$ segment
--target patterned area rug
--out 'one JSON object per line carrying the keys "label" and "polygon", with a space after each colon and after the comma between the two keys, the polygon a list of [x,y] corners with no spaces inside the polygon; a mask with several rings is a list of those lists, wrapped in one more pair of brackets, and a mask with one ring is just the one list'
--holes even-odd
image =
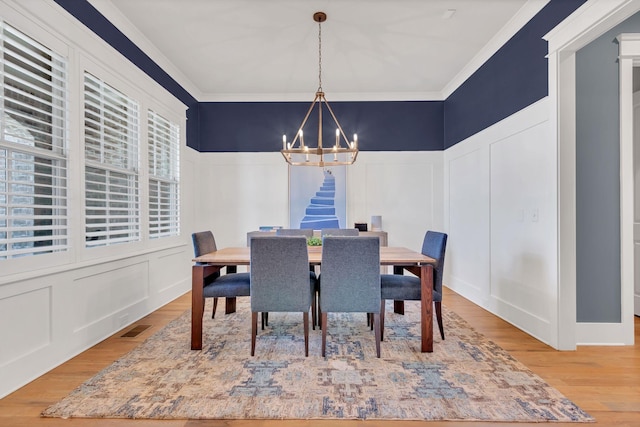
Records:
{"label": "patterned area rug", "polygon": [[367,326],[365,314],[329,314],[326,359],[320,356],[321,332],[310,330],[309,358],[305,358],[301,314],[270,313],[268,328],[258,334],[255,357],[250,357],[250,315],[247,299],[238,299],[238,312],[230,315],[219,313],[213,321],[205,313],[203,351],[190,351],[190,311],[186,312],[135,349],[73,391],[69,396],[45,410],[42,415],[46,417],[66,417],[165,419],[356,419],[453,420],[594,422],[591,417],[498,346],[475,331],[457,315],[443,307],[446,340],[442,341],[436,331],[433,353],[421,353],[418,303],[407,302],[405,316],[394,314],[388,305],[381,359],[376,359],[374,334]]}

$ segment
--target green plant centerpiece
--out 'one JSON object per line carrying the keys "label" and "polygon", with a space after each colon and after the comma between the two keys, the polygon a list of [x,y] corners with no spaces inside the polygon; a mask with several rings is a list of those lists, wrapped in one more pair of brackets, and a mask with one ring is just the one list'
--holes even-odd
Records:
{"label": "green plant centerpiece", "polygon": [[308,238],[307,239],[307,245],[310,246],[322,246],[322,239],[319,237],[313,236]]}

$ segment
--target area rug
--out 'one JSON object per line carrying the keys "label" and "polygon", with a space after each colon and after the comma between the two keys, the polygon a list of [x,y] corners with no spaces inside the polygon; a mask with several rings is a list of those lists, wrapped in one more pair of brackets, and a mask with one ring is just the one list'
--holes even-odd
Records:
{"label": "area rug", "polygon": [[394,314],[389,304],[380,359],[375,357],[375,340],[363,314],[328,313],[327,358],[321,357],[321,330],[310,330],[309,357],[305,358],[301,313],[269,313],[269,326],[258,334],[255,357],[250,356],[250,313],[247,299],[238,299],[238,312],[228,315],[220,313],[212,320],[205,314],[202,351],[190,351],[190,311],[186,312],[139,346],[87,381],[62,400],[43,411],[43,417],[74,417],[152,419],[355,419],[402,420],[465,420],[543,422],[594,422],[593,418],[495,344],[477,332],[456,314],[443,307],[446,339],[441,341],[436,329],[433,353],[420,353],[419,304],[407,301],[405,315]]}

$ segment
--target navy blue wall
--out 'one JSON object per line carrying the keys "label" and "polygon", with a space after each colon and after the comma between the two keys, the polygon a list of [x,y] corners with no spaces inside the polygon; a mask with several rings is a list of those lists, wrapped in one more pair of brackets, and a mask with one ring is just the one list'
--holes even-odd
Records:
{"label": "navy blue wall", "polygon": [[547,43],[542,37],[587,0],[552,0],[452,94],[445,100],[445,136],[444,147],[448,148],[526,107],[548,95],[548,66],[546,56],[548,52]]}
{"label": "navy blue wall", "polygon": [[[331,107],[349,139],[354,133],[358,134],[359,148],[364,151],[442,150],[444,117],[443,112],[443,102],[408,102],[330,102]],[[309,102],[200,103],[201,134],[199,152],[210,152],[236,151],[241,152],[261,152],[276,151],[282,149],[282,135],[286,134],[290,142],[293,138],[311,104],[311,97]],[[317,105],[304,127],[306,143],[314,145],[317,138]],[[328,146],[333,145],[335,138],[335,125],[328,111],[323,109],[324,132],[331,131],[323,136],[323,145]]]}
{"label": "navy blue wall", "polygon": [[[339,120],[347,134],[357,133],[362,151],[442,150],[455,144],[546,96],[548,92],[547,45],[541,37],[587,0],[551,0],[549,4],[526,25],[445,101],[403,102],[336,102],[331,104]],[[223,152],[250,151],[278,151],[282,145],[282,133],[292,135],[299,125],[308,107],[306,103],[200,103],[156,64],[85,0],[54,0],[189,107],[187,114],[187,145],[199,151]]]}
{"label": "navy blue wall", "polygon": [[187,140],[196,142],[199,138],[198,131],[198,101],[171,77],[149,57],[100,13],[86,0],[53,0],[119,52],[188,107],[187,114]]}

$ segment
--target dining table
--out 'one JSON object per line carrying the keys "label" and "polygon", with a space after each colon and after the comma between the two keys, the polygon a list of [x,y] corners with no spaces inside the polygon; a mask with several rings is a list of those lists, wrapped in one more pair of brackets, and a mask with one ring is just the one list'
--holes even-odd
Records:
{"label": "dining table", "polygon": [[[380,246],[380,266],[395,266],[394,271],[401,267],[421,278],[421,352],[433,352],[433,267],[437,261],[419,252],[403,247]],[[193,259],[192,274],[192,299],[191,350],[202,350],[202,340],[204,305],[203,290],[205,279],[212,274],[219,272],[223,267],[250,266],[250,247],[226,247],[200,256]],[[322,246],[308,246],[309,265],[320,266],[321,272],[322,258]]]}

